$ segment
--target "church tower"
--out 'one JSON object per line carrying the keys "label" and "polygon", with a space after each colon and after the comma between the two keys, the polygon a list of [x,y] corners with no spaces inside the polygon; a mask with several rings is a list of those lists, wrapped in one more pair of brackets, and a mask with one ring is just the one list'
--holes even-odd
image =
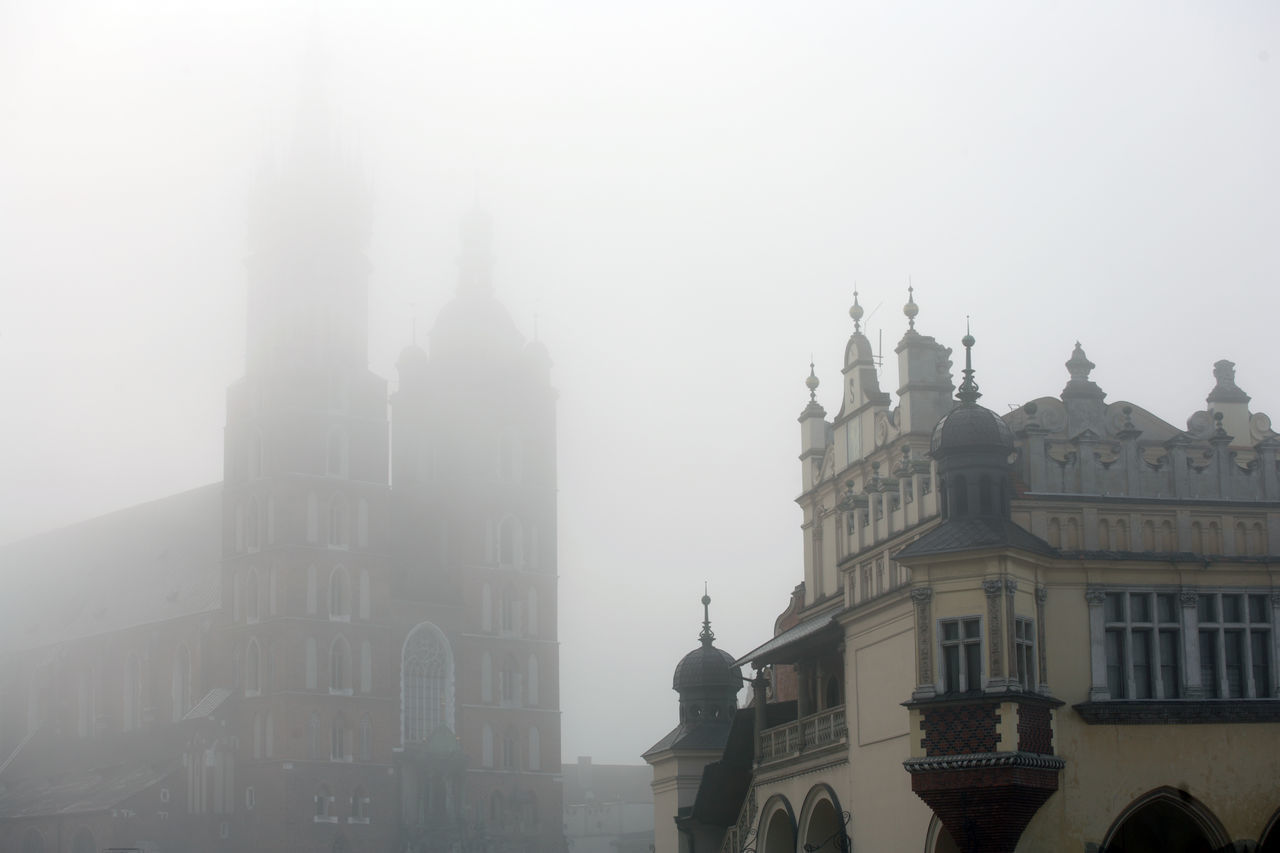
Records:
{"label": "church tower", "polygon": [[[527,343],[494,293],[490,221],[477,211],[463,223],[457,292],[431,328],[429,350],[408,347],[398,359],[399,386],[392,400],[392,483],[398,512],[395,547],[401,568],[391,588],[395,605],[437,614],[456,661],[457,739],[466,758],[464,816],[493,846],[550,853],[562,849],[557,613],[555,392],[550,385],[550,359],[541,342]],[[406,730],[403,757],[405,779],[429,779],[439,772],[434,754]]]}
{"label": "church tower", "polygon": [[235,689],[239,766],[217,773],[218,801],[228,798],[244,811],[231,830],[247,849],[281,849],[300,840],[310,849],[378,848],[393,842],[397,812],[392,759],[398,715],[389,700],[399,695],[398,647],[385,601],[390,582],[390,502],[386,382],[369,370],[367,356],[369,202],[364,183],[332,133],[320,93],[313,89],[302,98],[292,144],[279,165],[262,175],[253,200],[247,264],[248,298],[245,375],[228,389],[225,449],[222,593],[227,670],[214,677]]}

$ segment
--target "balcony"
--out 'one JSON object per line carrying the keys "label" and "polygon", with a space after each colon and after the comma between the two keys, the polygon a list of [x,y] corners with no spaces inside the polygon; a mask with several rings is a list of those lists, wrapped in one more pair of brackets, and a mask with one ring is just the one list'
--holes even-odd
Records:
{"label": "balcony", "polygon": [[847,726],[844,706],[840,705],[761,732],[758,754],[758,763],[762,765],[799,757],[808,753],[847,743]]}

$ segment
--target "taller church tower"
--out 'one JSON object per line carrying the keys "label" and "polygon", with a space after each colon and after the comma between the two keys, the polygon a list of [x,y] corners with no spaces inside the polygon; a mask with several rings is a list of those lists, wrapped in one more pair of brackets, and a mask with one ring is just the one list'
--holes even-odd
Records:
{"label": "taller church tower", "polygon": [[[393,586],[393,600],[421,603],[452,625],[451,640],[459,674],[456,685],[457,735],[465,756],[467,816],[497,849],[555,852],[562,849],[557,614],[555,392],[550,385],[550,358],[540,342],[526,343],[493,291],[490,222],[477,211],[463,224],[458,289],[431,329],[429,352],[412,345],[398,359],[399,387],[392,400],[393,488],[397,506],[396,547],[403,568]],[[432,752],[406,745],[406,774],[435,776]]]}
{"label": "taller church tower", "polygon": [[335,142],[318,91],[303,97],[292,145],[280,166],[263,175],[253,201],[247,265],[248,299],[245,375],[228,390],[225,448],[222,594],[228,652],[222,683],[235,687],[239,766],[221,772],[219,799],[231,798],[244,813],[232,830],[247,849],[282,849],[299,839],[311,849],[386,849],[397,837],[398,807],[393,751],[398,745],[401,642],[387,602],[391,579],[391,505],[386,381],[368,368],[367,339],[369,202],[363,180]]}

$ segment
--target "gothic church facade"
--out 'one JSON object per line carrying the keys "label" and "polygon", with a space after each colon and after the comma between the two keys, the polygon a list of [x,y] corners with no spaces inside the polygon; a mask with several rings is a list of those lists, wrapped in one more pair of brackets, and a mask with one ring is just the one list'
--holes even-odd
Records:
{"label": "gothic church facade", "polygon": [[555,395],[546,348],[525,340],[493,293],[488,222],[477,214],[464,225],[458,291],[432,328],[429,350],[410,345],[399,357],[396,393],[367,364],[369,202],[360,178],[325,136],[303,122],[286,164],[262,180],[252,204],[245,375],[228,389],[223,482],[4,547],[3,570],[38,576],[28,599],[7,618],[0,668],[0,849],[36,853],[126,848],[143,850],[558,851],[562,849],[556,587]]}

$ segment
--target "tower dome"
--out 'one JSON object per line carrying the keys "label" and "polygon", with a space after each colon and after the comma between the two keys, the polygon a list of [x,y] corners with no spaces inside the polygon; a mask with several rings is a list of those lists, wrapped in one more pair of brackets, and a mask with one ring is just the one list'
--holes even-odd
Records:
{"label": "tower dome", "polygon": [[737,694],[743,683],[740,667],[735,667],[733,655],[714,646],[714,634],[710,628],[709,613],[710,596],[705,593],[701,600],[704,607],[704,620],[702,630],[699,635],[700,645],[682,658],[676,667],[673,676],[673,688],[680,696],[680,722],[686,725],[694,725],[704,722],[729,722],[737,705]]}
{"label": "tower dome", "polygon": [[964,378],[956,395],[958,401],[955,407],[936,424],[931,437],[930,454],[937,462],[943,497],[941,511],[944,519],[982,518],[1008,518],[1011,495],[1010,473],[1015,446],[1012,430],[996,413],[976,403],[980,396],[972,365],[972,350],[975,340],[970,333],[961,340],[966,350]]}

